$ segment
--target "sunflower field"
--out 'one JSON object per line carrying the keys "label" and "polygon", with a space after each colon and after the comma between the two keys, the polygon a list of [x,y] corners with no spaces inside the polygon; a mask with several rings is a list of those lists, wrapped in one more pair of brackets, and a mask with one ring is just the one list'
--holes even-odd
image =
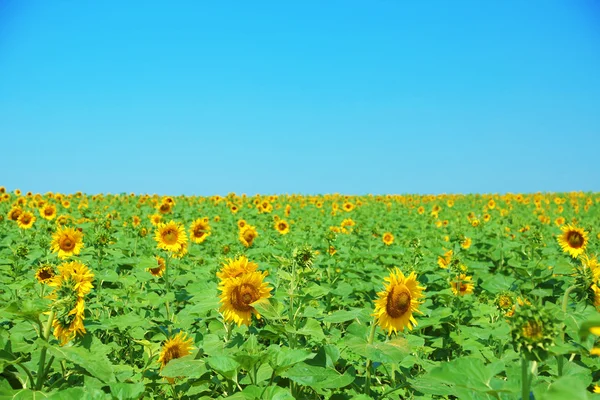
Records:
{"label": "sunflower field", "polygon": [[600,194],[582,192],[490,195],[284,195],[170,196],[123,194],[36,194],[0,190],[0,399],[341,399],[585,399],[599,397],[600,389],[600,245]]}

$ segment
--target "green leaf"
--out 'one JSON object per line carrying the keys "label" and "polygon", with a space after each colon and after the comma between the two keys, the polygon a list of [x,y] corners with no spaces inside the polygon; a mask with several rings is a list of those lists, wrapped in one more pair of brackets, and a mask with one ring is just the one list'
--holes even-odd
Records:
{"label": "green leaf", "polygon": [[171,360],[163,369],[159,374],[165,377],[174,377],[197,378],[201,376],[207,371],[206,362],[203,360],[194,360],[192,355],[177,359]]}
{"label": "green leaf", "polygon": [[114,383],[110,385],[111,395],[118,400],[122,400],[137,399],[143,394],[145,390],[145,385],[141,382],[136,383]]}
{"label": "green leaf", "polygon": [[299,363],[308,359],[311,359],[315,357],[315,354],[307,350],[301,349],[290,349],[286,347],[276,352],[275,364],[274,369],[279,373],[295,364]]}
{"label": "green leaf", "polygon": [[341,374],[335,370],[331,369],[314,366],[309,365],[305,363],[299,363],[281,374],[281,375],[290,379],[293,381],[302,385],[308,386],[316,390],[325,389],[335,389],[344,387],[349,385],[355,380],[353,370]]}
{"label": "green leaf", "polygon": [[284,318],[283,313],[283,305],[273,298],[269,300],[264,300],[253,303],[252,306],[258,311],[260,315],[268,320],[280,320]]}
{"label": "green leaf", "polygon": [[302,328],[297,331],[298,334],[306,336],[310,336],[313,339],[320,342],[326,338],[319,322],[314,319],[307,319],[306,324]]}
{"label": "green leaf", "polygon": [[359,308],[355,308],[350,310],[341,310],[333,312],[331,315],[324,317],[323,321],[329,323],[340,323],[344,322],[351,321],[358,318],[364,314],[365,309]]}
{"label": "green leaf", "polygon": [[563,376],[551,384],[546,388],[539,386],[534,390],[536,400],[588,400],[587,388],[581,381],[572,376]]}
{"label": "green leaf", "polygon": [[112,367],[105,355],[95,353],[79,347],[58,347],[50,346],[48,349],[48,353],[60,360],[67,360],[81,367],[93,376],[106,383],[116,382]]}

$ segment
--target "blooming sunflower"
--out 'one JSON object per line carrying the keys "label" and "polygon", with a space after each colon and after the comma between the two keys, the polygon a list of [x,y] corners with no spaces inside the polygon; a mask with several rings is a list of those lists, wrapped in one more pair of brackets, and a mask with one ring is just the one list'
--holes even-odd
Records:
{"label": "blooming sunflower", "polygon": [[349,202],[345,202],[342,207],[344,211],[348,212],[352,211],[355,207],[355,205],[354,204]]}
{"label": "blooming sunflower", "polygon": [[170,212],[171,212],[172,207],[172,203],[166,202],[162,202],[157,208],[157,209],[160,214],[167,214]]}
{"label": "blooming sunflower", "polygon": [[438,260],[437,262],[440,268],[447,269],[449,266],[451,262],[453,253],[453,250],[449,250],[445,252],[443,256],[438,256]]}
{"label": "blooming sunflower", "polygon": [[246,225],[244,228],[239,231],[239,239],[244,246],[246,247],[250,247],[255,239],[258,237],[258,232],[257,232],[255,227],[250,225]]}
{"label": "blooming sunflower", "polygon": [[51,220],[55,218],[57,214],[56,209],[56,207],[52,204],[47,203],[44,206],[39,209],[39,213],[41,217],[47,220]]}
{"label": "blooming sunflower", "polygon": [[83,233],[70,227],[64,228],[60,225],[52,236],[51,249],[54,253],[58,252],[58,256],[60,259],[64,259],[74,255],[78,255],[83,247]]}
{"label": "blooming sunflower", "polygon": [[275,225],[275,229],[281,234],[284,235],[290,232],[290,227],[286,220],[280,220],[278,221],[277,221]]}
{"label": "blooming sunflower", "polygon": [[7,215],[8,219],[16,222],[21,214],[23,213],[23,210],[19,207],[12,207],[8,213]]}
{"label": "blooming sunflower", "polygon": [[135,227],[139,226],[141,222],[141,220],[139,216],[135,215],[132,218],[132,226]]}
{"label": "blooming sunflower", "polygon": [[472,239],[468,237],[465,237],[461,243],[461,247],[464,249],[469,249],[472,243]]}
{"label": "blooming sunflower", "polygon": [[258,269],[258,265],[256,263],[249,261],[245,256],[241,256],[234,260],[232,259],[227,260],[223,265],[220,271],[216,274],[218,278],[222,280],[239,277],[241,275],[254,272]]}
{"label": "blooming sunflower", "polygon": [[30,229],[33,225],[36,219],[34,215],[30,212],[29,211],[25,211],[20,214],[17,221],[18,227],[22,229]]}
{"label": "blooming sunflower", "polygon": [[389,276],[384,279],[389,284],[385,284],[385,290],[378,293],[379,298],[375,302],[375,310],[373,315],[377,318],[377,322],[384,330],[388,330],[390,336],[392,332],[403,331],[406,326],[410,330],[417,325],[417,321],[413,318],[413,312],[420,312],[417,307],[423,302],[419,301],[423,296],[422,291],[425,289],[417,284],[419,284],[413,271],[407,278],[397,267]]}
{"label": "blooming sunflower", "polygon": [[154,226],[158,226],[161,223],[162,217],[160,214],[154,214],[149,217],[152,225]]}
{"label": "blooming sunflower", "polygon": [[211,235],[211,229],[207,218],[197,218],[192,224],[190,230],[190,240],[196,243],[201,243],[205,241],[207,237]]}
{"label": "blooming sunflower", "polygon": [[224,279],[218,284],[221,291],[220,299],[221,305],[220,310],[223,314],[226,322],[233,321],[239,326],[242,324],[249,326],[251,322],[251,317],[254,313],[260,320],[260,314],[256,311],[252,305],[257,302],[262,302],[271,297],[270,291],[272,290],[264,280],[268,273],[264,272],[256,271],[242,274],[234,278]]}
{"label": "blooming sunflower", "polygon": [[452,292],[456,295],[462,296],[473,293],[474,285],[472,282],[472,277],[464,274],[460,274],[457,278],[451,281],[451,288]]}
{"label": "blooming sunflower", "polygon": [[188,338],[186,333],[180,331],[177,335],[169,339],[163,344],[160,355],[158,361],[161,367],[160,366],[161,371],[171,360],[180,358],[191,354],[193,346],[193,338]]}
{"label": "blooming sunflower", "polygon": [[240,219],[237,223],[238,228],[240,229],[244,228],[247,224],[246,220]]}
{"label": "blooming sunflower", "polygon": [[382,239],[384,244],[389,246],[390,245],[394,242],[394,237],[392,233],[391,232],[387,232],[383,234]]}
{"label": "blooming sunflower", "polygon": [[588,243],[588,232],[587,232],[581,228],[576,227],[570,224],[561,227],[562,234],[557,239],[559,244],[563,251],[570,254],[574,258],[576,258],[585,251],[585,249]]}
{"label": "blooming sunflower", "polygon": [[56,274],[53,267],[50,265],[41,265],[36,272],[35,276],[39,283],[48,283],[49,280],[53,278]]}
{"label": "blooming sunflower", "polygon": [[174,253],[181,251],[182,247],[187,244],[187,237],[183,225],[172,221],[166,224],[160,223],[155,233],[155,240],[157,243],[157,247]]}
{"label": "blooming sunflower", "polygon": [[153,276],[157,277],[161,277],[164,273],[166,269],[166,263],[164,258],[159,256],[155,256],[155,258],[157,262],[157,266],[153,268],[148,268],[148,270]]}

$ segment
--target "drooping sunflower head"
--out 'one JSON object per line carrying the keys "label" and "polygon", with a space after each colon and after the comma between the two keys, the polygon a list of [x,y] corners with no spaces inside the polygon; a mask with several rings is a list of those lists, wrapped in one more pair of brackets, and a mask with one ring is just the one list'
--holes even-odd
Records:
{"label": "drooping sunflower head", "polygon": [[161,371],[171,360],[180,358],[191,354],[193,346],[193,338],[188,338],[186,333],[180,331],[177,335],[169,339],[163,344],[160,355],[158,359],[158,363],[160,364]]}
{"label": "drooping sunflower head", "polygon": [[220,271],[215,275],[221,280],[229,279],[238,277],[244,274],[250,273],[256,271],[259,265],[254,262],[249,261],[246,257],[242,255],[235,259],[228,259],[226,263],[224,263]]}
{"label": "drooping sunflower head", "polygon": [[255,239],[258,237],[258,233],[255,228],[255,227],[250,225],[246,225],[244,228],[239,231],[239,239],[242,244],[246,247],[250,247]]}
{"label": "drooping sunflower head", "polygon": [[28,211],[23,211],[19,216],[17,223],[20,229],[30,229],[33,225],[36,219],[34,215],[30,212]]}
{"label": "drooping sunflower head", "polygon": [[377,318],[377,323],[385,330],[387,330],[389,335],[398,331],[403,331],[406,326],[410,331],[418,324],[412,313],[420,312],[418,308],[422,301],[424,287],[419,286],[416,275],[413,271],[407,278],[397,267],[389,276],[384,279],[387,283],[384,291],[378,293],[379,298],[375,302],[375,310],[373,315]]}
{"label": "drooping sunflower head", "polygon": [[262,302],[271,297],[270,291],[272,290],[264,280],[268,273],[264,272],[255,271],[249,273],[243,274],[235,278],[226,279],[221,281],[219,285],[221,292],[220,299],[221,305],[220,309],[226,322],[233,321],[239,326],[243,324],[250,326],[252,314],[260,319],[260,315],[253,306],[256,302]]}
{"label": "drooping sunflower head", "polygon": [[390,245],[394,242],[394,236],[391,232],[387,232],[383,234],[382,239],[384,244],[389,246]]}
{"label": "drooping sunflower head", "polygon": [[582,229],[574,226],[570,224],[561,227],[562,234],[557,239],[559,244],[563,251],[570,254],[574,258],[576,258],[584,252],[588,243],[588,237],[589,233]]}
{"label": "drooping sunflower head", "polygon": [[153,276],[157,277],[161,277],[164,273],[166,269],[166,263],[164,258],[159,256],[155,256],[157,263],[156,267],[148,268],[148,270]]}
{"label": "drooping sunflower head", "polygon": [[211,235],[211,229],[207,218],[197,218],[192,224],[190,230],[190,238],[193,242],[197,243],[201,243],[205,241],[207,237]]}
{"label": "drooping sunflower head", "polygon": [[58,266],[58,274],[49,281],[48,285],[59,289],[67,286],[75,292],[77,296],[82,297],[89,293],[93,287],[92,283],[94,279],[94,275],[86,265],[77,261],[66,262]]}
{"label": "drooping sunflower head", "polygon": [[59,226],[56,231],[52,236],[51,248],[52,252],[57,253],[59,258],[64,259],[74,255],[78,255],[83,247],[83,233],[76,229],[70,227],[66,227]]}
{"label": "drooping sunflower head", "polygon": [[474,285],[472,282],[472,277],[462,273],[450,282],[452,291],[455,295],[459,296],[463,296],[468,294],[472,294],[474,289]]}
{"label": "drooping sunflower head", "polygon": [[35,276],[39,283],[48,283],[50,279],[52,279],[56,274],[53,266],[48,264],[45,264],[40,266],[36,272]]}
{"label": "drooping sunflower head", "polygon": [[449,267],[452,260],[453,252],[453,250],[449,250],[445,252],[443,256],[438,256],[438,260],[437,262],[440,268],[446,269]]}
{"label": "drooping sunflower head", "polygon": [[157,247],[174,253],[181,251],[182,247],[187,244],[187,237],[183,225],[174,221],[170,221],[168,224],[160,223],[155,233],[155,240],[157,243]]}
{"label": "drooping sunflower head", "polygon": [[[54,329],[53,334],[59,341],[61,346],[66,344],[78,335],[83,335],[86,331],[83,324],[85,307],[84,298],[71,295],[70,297],[64,296],[60,297],[51,307],[55,312],[55,317],[52,323]],[[68,291],[66,284],[64,293]]]}
{"label": "drooping sunflower head", "polygon": [[275,222],[275,228],[280,234],[284,235],[288,233],[289,233],[290,229],[288,222],[282,219],[281,219]]}
{"label": "drooping sunflower head", "polygon": [[510,320],[511,328],[511,334],[515,351],[520,352],[529,360],[542,361],[548,357],[548,349],[554,345],[555,338],[559,335],[558,325],[556,320],[546,308],[540,306],[529,304],[523,304],[518,307]]}

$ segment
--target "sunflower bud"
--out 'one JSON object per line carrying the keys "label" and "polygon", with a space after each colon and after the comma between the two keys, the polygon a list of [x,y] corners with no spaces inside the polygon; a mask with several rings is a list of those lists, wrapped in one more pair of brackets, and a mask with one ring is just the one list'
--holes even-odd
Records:
{"label": "sunflower bud", "polygon": [[292,257],[301,268],[311,268],[315,258],[315,253],[310,246],[306,245],[299,249],[295,248],[292,254]]}
{"label": "sunflower bud", "polygon": [[526,359],[534,361],[544,361],[548,356],[548,349],[554,345],[554,340],[559,334],[559,330],[555,319],[546,308],[525,303],[519,306],[510,320],[513,344],[515,351],[521,352]]}

